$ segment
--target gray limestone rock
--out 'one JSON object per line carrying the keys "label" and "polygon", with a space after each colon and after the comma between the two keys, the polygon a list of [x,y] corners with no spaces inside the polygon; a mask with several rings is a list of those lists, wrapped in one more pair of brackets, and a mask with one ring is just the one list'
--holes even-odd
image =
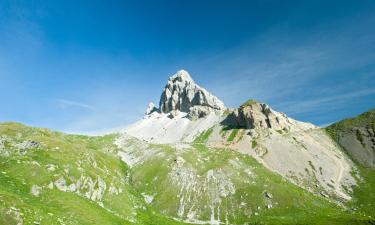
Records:
{"label": "gray limestone rock", "polygon": [[172,111],[177,110],[183,112],[190,113],[191,111],[190,117],[193,118],[204,116],[211,112],[221,111],[225,109],[224,103],[204,89],[197,85],[194,81],[190,76],[189,73],[184,70],[177,71],[177,73],[170,77],[163,91],[160,99],[159,108],[161,113],[168,113]]}
{"label": "gray limestone rock", "polygon": [[241,106],[237,109],[232,110],[232,112],[228,115],[227,119],[223,122],[225,126],[226,125],[234,127],[242,127],[247,129],[264,128],[270,128],[274,130],[281,130],[288,131],[291,126],[293,126],[293,122],[283,113],[277,112],[273,110],[266,104],[253,101],[252,100],[251,104],[245,104]]}

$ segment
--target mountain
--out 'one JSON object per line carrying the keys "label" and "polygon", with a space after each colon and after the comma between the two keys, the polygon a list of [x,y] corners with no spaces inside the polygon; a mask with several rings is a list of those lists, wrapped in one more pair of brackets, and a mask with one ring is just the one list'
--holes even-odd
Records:
{"label": "mountain", "polygon": [[249,100],[236,109],[229,109],[216,97],[197,85],[188,73],[182,70],[171,76],[162,93],[160,100],[159,107],[147,112],[145,118],[124,130],[125,134],[154,144],[165,144],[184,143],[188,145],[198,140],[209,147],[220,148],[227,148],[250,155],[269,169],[276,172],[292,182],[312,192],[324,195],[332,195],[336,198],[350,199],[350,195],[347,193],[356,182],[351,173],[354,164],[338,147],[324,131],[314,125],[294,120],[279,112],[275,111],[266,104],[253,100]]}
{"label": "mountain", "polygon": [[125,132],[137,138],[158,143],[192,142],[197,134],[202,132],[220,122],[223,113],[226,109],[223,102],[195,83],[187,71],[181,70],[169,78],[161,95],[159,104],[159,108],[156,108],[153,103],[150,103],[146,111],[146,115],[144,119],[127,128]]}
{"label": "mountain", "polygon": [[[209,224],[374,224],[375,184],[375,172],[352,155],[343,145],[344,134],[329,128],[323,129],[308,123],[297,121],[263,103],[251,99],[235,109],[225,107],[224,103],[194,82],[188,72],[182,70],[171,76],[162,92],[158,106],[151,103],[147,108],[144,118],[120,132],[102,136],[71,135],[40,128],[34,128],[15,123],[0,123],[0,224]],[[373,119],[359,119],[363,128],[372,125]],[[344,123],[349,130],[359,128],[358,123]],[[363,134],[364,144],[368,141]]]}

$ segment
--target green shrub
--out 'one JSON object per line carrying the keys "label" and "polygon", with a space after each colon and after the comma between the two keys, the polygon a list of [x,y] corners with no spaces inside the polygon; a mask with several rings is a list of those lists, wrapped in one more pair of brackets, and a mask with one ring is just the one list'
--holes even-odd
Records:
{"label": "green shrub", "polygon": [[241,107],[251,106],[252,105],[257,103],[257,101],[253,99],[250,99],[248,100],[241,105]]}
{"label": "green shrub", "polygon": [[252,147],[253,149],[257,147],[257,141],[256,140],[252,140]]}

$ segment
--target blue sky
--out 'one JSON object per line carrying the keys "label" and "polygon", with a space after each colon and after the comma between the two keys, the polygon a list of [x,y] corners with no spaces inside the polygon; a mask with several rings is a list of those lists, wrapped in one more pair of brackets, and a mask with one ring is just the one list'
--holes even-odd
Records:
{"label": "blue sky", "polygon": [[254,98],[267,103],[276,110],[286,112],[290,117],[320,125],[327,124],[362,112],[375,107],[375,1],[274,1],[270,0],[256,1],[109,1],[13,1],[2,0],[0,6],[0,121],[12,121],[74,133],[95,133],[125,126],[141,118],[149,101],[158,102],[162,90],[168,77],[180,69],[186,69],[199,84],[220,98],[230,107],[236,107],[248,98]]}

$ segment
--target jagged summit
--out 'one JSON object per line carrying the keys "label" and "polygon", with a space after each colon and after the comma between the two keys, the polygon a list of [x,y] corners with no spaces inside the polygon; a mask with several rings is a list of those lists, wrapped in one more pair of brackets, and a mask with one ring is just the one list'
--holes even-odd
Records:
{"label": "jagged summit", "polygon": [[[170,113],[176,111],[188,113],[188,118],[200,118],[206,116],[212,112],[216,112],[221,111],[225,109],[224,103],[215,96],[210,93],[206,90],[195,83],[188,72],[184,70],[179,70],[176,74],[172,75],[168,80],[166,85],[164,88],[160,99],[158,112],[163,113]],[[148,108],[147,112],[152,112],[156,110]]]}
{"label": "jagged summit", "polygon": [[184,71],[183,69],[178,71],[169,78],[168,81],[170,81],[175,82],[173,81],[177,80],[181,82],[194,82],[194,81],[191,77],[189,73],[185,70]]}
{"label": "jagged summit", "polygon": [[300,122],[292,119],[288,117],[284,114],[273,110],[266,104],[250,99],[236,109],[230,109],[225,107],[223,102],[203,88],[196,84],[188,72],[184,70],[179,70],[169,78],[163,90],[159,104],[159,108],[152,103],[148,105],[145,118],[126,128],[126,132],[132,136],[148,141],[160,143],[192,142],[196,135],[214,126],[221,127],[242,128],[252,130],[256,133],[278,131],[282,130],[288,132],[316,128],[312,124]]}

